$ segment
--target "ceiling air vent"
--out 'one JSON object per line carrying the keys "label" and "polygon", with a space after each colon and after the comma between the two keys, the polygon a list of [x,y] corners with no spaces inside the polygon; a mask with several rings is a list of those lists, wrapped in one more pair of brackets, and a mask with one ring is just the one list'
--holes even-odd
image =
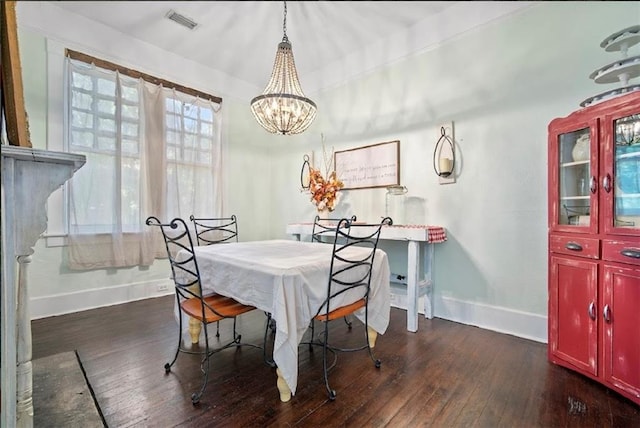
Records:
{"label": "ceiling air vent", "polygon": [[199,24],[189,18],[174,11],[170,10],[166,15],[166,19],[167,18],[191,30],[198,26]]}

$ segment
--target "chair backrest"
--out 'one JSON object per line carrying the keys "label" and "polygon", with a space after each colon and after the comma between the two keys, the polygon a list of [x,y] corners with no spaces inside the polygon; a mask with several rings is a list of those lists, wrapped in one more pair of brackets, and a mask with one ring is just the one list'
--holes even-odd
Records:
{"label": "chair backrest", "polygon": [[200,298],[202,291],[200,281],[200,275],[194,251],[193,242],[186,223],[180,218],[175,218],[169,223],[163,224],[157,217],[149,216],[146,221],[146,225],[159,227],[163,236],[172,272],[172,278],[175,284],[176,292],[180,298],[186,299],[195,297]]}
{"label": "chair backrest", "polygon": [[[343,219],[341,218],[322,218],[318,215],[316,215],[312,229],[311,242],[325,242],[332,243],[334,238],[336,237],[335,232],[339,222]],[[349,220],[351,224],[357,220],[354,214]]]}
{"label": "chair backrest", "polygon": [[230,242],[234,240],[238,243],[238,233],[236,216],[215,218],[197,218],[192,215],[191,214],[190,219],[193,223],[196,238],[198,246]]}
{"label": "chair backrest", "polygon": [[375,255],[381,231],[383,225],[392,225],[392,218],[386,217],[378,224],[368,224],[364,223],[358,224],[346,218],[341,219],[338,223],[335,230],[330,272],[327,289],[326,299],[316,315],[327,314],[337,308],[332,305],[332,299],[341,294],[359,288],[357,298],[368,299],[370,285]]}

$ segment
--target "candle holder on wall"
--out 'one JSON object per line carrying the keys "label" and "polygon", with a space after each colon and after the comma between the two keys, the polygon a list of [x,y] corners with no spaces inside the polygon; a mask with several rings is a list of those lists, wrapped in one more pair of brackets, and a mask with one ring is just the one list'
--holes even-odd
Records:
{"label": "candle holder on wall", "polygon": [[310,161],[309,155],[305,154],[303,157],[303,162],[300,175],[300,182],[302,191],[308,191],[310,188],[310,166],[309,159]]}
{"label": "candle holder on wall", "polygon": [[439,176],[439,183],[442,184],[455,183],[455,146],[453,138],[453,123],[440,126],[440,136],[435,146],[433,156],[433,165],[435,173]]}

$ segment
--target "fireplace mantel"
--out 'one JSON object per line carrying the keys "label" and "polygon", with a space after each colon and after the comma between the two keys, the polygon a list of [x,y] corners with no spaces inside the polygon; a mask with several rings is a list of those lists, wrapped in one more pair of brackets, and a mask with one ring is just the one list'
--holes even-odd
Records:
{"label": "fireplace mantel", "polygon": [[5,427],[33,427],[31,344],[31,330],[28,304],[27,265],[31,260],[36,242],[47,226],[46,203],[50,195],[67,181],[86,161],[84,156],[17,146],[1,145],[0,149],[1,155],[1,218],[2,256],[1,261],[2,273],[0,285],[1,348],[1,411],[0,426]]}

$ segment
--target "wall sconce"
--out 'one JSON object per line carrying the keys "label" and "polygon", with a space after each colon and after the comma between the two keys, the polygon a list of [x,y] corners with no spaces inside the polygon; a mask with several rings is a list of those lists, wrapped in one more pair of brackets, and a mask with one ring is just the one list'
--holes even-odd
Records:
{"label": "wall sconce", "polygon": [[451,135],[447,135],[447,128],[451,130],[451,134],[453,130],[453,125],[452,123],[448,125],[442,125],[440,128],[440,136],[434,148],[433,161],[434,172],[439,176],[439,180],[440,184],[455,183],[455,146],[453,140],[453,136]]}
{"label": "wall sconce", "polygon": [[301,189],[302,191],[310,189],[310,168],[309,157],[306,153],[303,157],[303,162],[301,170],[300,179]]}

